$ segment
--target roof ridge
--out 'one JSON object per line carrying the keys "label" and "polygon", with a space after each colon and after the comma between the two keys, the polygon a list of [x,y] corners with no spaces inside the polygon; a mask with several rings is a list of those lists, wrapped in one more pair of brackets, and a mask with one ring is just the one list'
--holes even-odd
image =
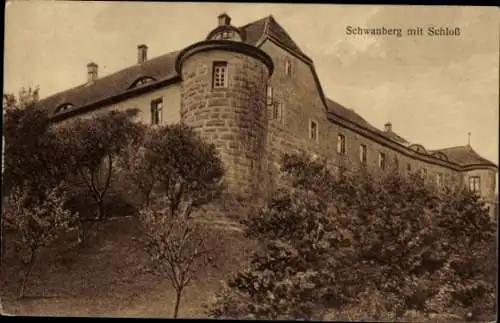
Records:
{"label": "roof ridge", "polygon": [[252,22],[250,22],[246,24],[239,27],[237,27],[241,29],[245,28],[249,27],[249,26],[257,23],[268,18],[268,16],[261,18]]}
{"label": "roof ridge", "polygon": [[471,146],[467,145],[456,145],[458,146],[453,146],[442,148],[431,150],[429,151],[433,151],[435,152],[445,150],[454,149],[463,148],[467,148]]}

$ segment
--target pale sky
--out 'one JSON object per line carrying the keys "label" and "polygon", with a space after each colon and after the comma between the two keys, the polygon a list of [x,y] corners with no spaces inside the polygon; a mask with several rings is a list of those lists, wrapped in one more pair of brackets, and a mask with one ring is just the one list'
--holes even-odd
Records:
{"label": "pale sky", "polygon": [[[481,155],[498,164],[499,92],[499,9],[495,7],[446,7],[295,4],[218,4],[123,2],[85,2],[16,1],[7,3],[6,16],[4,91],[17,93],[22,86],[40,86],[41,98],[86,82],[86,63],[94,60],[99,66],[99,78],[136,63],[138,44],[148,44],[150,58],[185,47],[204,38],[217,25],[217,15],[223,12],[230,14],[233,25],[240,26],[272,14],[303,51],[312,58],[325,93],[330,98],[354,110],[376,127],[383,128],[384,122],[391,121],[395,131],[412,143],[420,143],[429,150],[466,144],[471,131],[471,145]],[[462,31],[460,37],[402,36],[359,36],[345,35],[347,25],[374,28],[398,28],[438,26],[459,27]]]}

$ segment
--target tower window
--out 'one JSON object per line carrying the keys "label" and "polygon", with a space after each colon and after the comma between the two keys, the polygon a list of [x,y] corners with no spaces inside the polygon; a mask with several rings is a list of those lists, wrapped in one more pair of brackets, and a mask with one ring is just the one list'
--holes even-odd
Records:
{"label": "tower window", "polygon": [[288,59],[286,59],[285,64],[285,75],[287,76],[291,76],[292,72],[292,65],[290,60]]}
{"label": "tower window", "polygon": [[277,103],[275,102],[272,107],[272,119],[277,121],[281,121],[282,120],[283,104],[284,103]]}
{"label": "tower window", "polygon": [[310,139],[317,141],[318,139],[318,126],[316,122],[311,120],[310,123]]}
{"label": "tower window", "polygon": [[266,95],[266,102],[267,106],[269,106],[273,105],[273,89],[271,85],[269,85],[267,86]]}
{"label": "tower window", "polygon": [[386,168],[386,155],[384,153],[380,152],[379,153],[378,160],[379,168],[383,170]]}
{"label": "tower window", "polygon": [[481,192],[480,191],[480,177],[478,176],[471,176],[473,177],[469,177],[469,187],[470,191],[477,193]]}
{"label": "tower window", "polygon": [[361,144],[360,147],[360,161],[363,165],[366,164],[367,160],[367,149],[366,145]]}
{"label": "tower window", "polygon": [[153,125],[157,125],[162,123],[163,100],[161,98],[159,99],[153,100],[151,103],[151,124]]}
{"label": "tower window", "polygon": [[345,154],[345,136],[340,134],[337,137],[337,153],[343,155]]}
{"label": "tower window", "polygon": [[227,62],[214,62],[213,65],[213,88],[226,88],[227,86]]}

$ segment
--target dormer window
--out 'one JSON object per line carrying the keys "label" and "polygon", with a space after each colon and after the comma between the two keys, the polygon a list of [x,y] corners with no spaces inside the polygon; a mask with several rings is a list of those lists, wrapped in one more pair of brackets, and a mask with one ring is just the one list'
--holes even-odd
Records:
{"label": "dormer window", "polygon": [[144,85],[155,81],[155,79],[151,77],[145,76],[146,77],[142,77],[135,81],[130,87],[131,88],[142,86]]}
{"label": "dormer window", "polygon": [[57,108],[55,113],[60,113],[70,109],[74,107],[73,106],[71,103],[66,103],[61,105]]}
{"label": "dormer window", "polygon": [[224,39],[229,39],[233,38],[233,32],[229,31],[223,31],[221,34],[221,38]]}
{"label": "dormer window", "polygon": [[227,88],[227,62],[214,62],[213,65],[213,88]]}

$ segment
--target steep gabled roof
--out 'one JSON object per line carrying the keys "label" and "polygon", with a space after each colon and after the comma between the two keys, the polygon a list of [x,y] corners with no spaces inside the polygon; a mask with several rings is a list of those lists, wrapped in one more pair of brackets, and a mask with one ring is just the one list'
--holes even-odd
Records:
{"label": "steep gabled roof", "polygon": [[311,60],[298,46],[292,39],[288,34],[276,21],[272,15],[267,17],[267,26],[266,33],[271,36],[279,40],[283,44],[290,49]]}
{"label": "steep gabled roof", "polygon": [[244,42],[252,45],[256,45],[262,37],[264,35],[266,27],[269,17],[266,17],[251,23],[245,25],[239,28],[243,31],[245,37],[244,38]]}
{"label": "steep gabled roof", "polygon": [[345,120],[373,131],[382,135],[382,131],[375,127],[369,123],[363,118],[353,110],[345,107],[337,102],[327,98],[326,100],[328,108],[328,112],[332,113],[335,115],[340,117]]}
{"label": "steep gabled roof", "polygon": [[451,147],[437,150],[433,150],[430,152],[435,153],[440,152],[445,154],[448,158],[449,161],[453,162],[462,166],[475,165],[481,165],[497,167],[494,163],[486,159],[478,154],[474,150],[469,144],[465,146],[461,146]]}

